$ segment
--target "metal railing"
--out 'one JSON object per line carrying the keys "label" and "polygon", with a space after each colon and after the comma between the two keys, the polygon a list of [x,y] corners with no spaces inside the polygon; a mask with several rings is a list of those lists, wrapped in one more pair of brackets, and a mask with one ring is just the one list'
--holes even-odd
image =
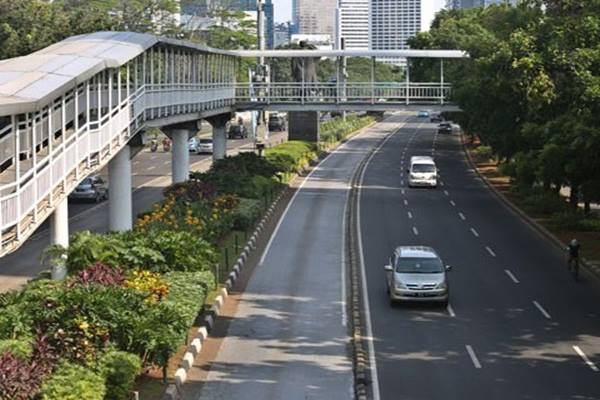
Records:
{"label": "metal railing", "polygon": [[235,88],[235,96],[236,102],[244,103],[289,104],[300,104],[323,103],[337,104],[350,103],[373,104],[380,102],[386,102],[404,104],[446,104],[449,100],[452,88],[450,84],[442,83],[426,83],[374,82],[348,83],[344,85],[333,83],[300,83],[296,82],[284,83],[265,83],[237,84]]}

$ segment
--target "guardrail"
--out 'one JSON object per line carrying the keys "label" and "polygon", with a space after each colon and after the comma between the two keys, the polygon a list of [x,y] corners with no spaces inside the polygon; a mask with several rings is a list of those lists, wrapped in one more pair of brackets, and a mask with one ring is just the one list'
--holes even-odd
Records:
{"label": "guardrail", "polygon": [[349,83],[344,85],[335,83],[300,83],[296,82],[284,83],[266,83],[236,84],[235,89],[235,96],[236,102],[273,104],[282,103],[288,104],[293,103],[299,104],[326,103],[338,104],[345,103],[358,103],[373,104],[379,102],[390,102],[404,104],[446,104],[451,96],[452,85],[445,83],[427,83],[371,82]]}

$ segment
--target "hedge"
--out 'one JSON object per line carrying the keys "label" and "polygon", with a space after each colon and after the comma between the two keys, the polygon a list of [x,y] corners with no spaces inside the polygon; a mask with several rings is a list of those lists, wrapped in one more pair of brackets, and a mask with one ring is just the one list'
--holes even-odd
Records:
{"label": "hedge", "polygon": [[61,363],[53,374],[43,385],[41,391],[41,396],[43,400],[79,400],[83,399],[90,400],[103,400],[106,392],[105,382],[102,376],[89,369],[82,366],[70,363]]}

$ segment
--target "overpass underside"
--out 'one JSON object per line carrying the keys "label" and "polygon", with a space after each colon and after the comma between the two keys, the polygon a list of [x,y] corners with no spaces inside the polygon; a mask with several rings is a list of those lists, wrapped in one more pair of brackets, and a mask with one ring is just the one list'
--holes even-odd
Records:
{"label": "overpass underside", "polygon": [[377,112],[396,111],[417,112],[421,110],[427,110],[434,113],[449,112],[461,112],[460,107],[454,104],[434,104],[427,102],[407,104],[404,102],[385,101],[387,102],[376,102],[372,103],[366,102],[335,103],[313,102],[307,102],[303,104],[288,102],[275,103],[261,102],[237,102],[234,109],[241,111],[247,111],[256,110],[288,112],[301,111],[330,112],[365,112]]}

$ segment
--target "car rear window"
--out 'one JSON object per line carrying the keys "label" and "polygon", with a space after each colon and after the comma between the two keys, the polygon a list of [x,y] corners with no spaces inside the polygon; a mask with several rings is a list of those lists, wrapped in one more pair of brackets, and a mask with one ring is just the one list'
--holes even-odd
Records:
{"label": "car rear window", "polygon": [[438,273],[444,271],[442,263],[440,259],[436,258],[418,258],[398,258],[395,269],[399,273]]}
{"label": "car rear window", "polygon": [[432,164],[413,164],[412,167],[412,172],[417,173],[431,173],[435,172],[435,166]]}

